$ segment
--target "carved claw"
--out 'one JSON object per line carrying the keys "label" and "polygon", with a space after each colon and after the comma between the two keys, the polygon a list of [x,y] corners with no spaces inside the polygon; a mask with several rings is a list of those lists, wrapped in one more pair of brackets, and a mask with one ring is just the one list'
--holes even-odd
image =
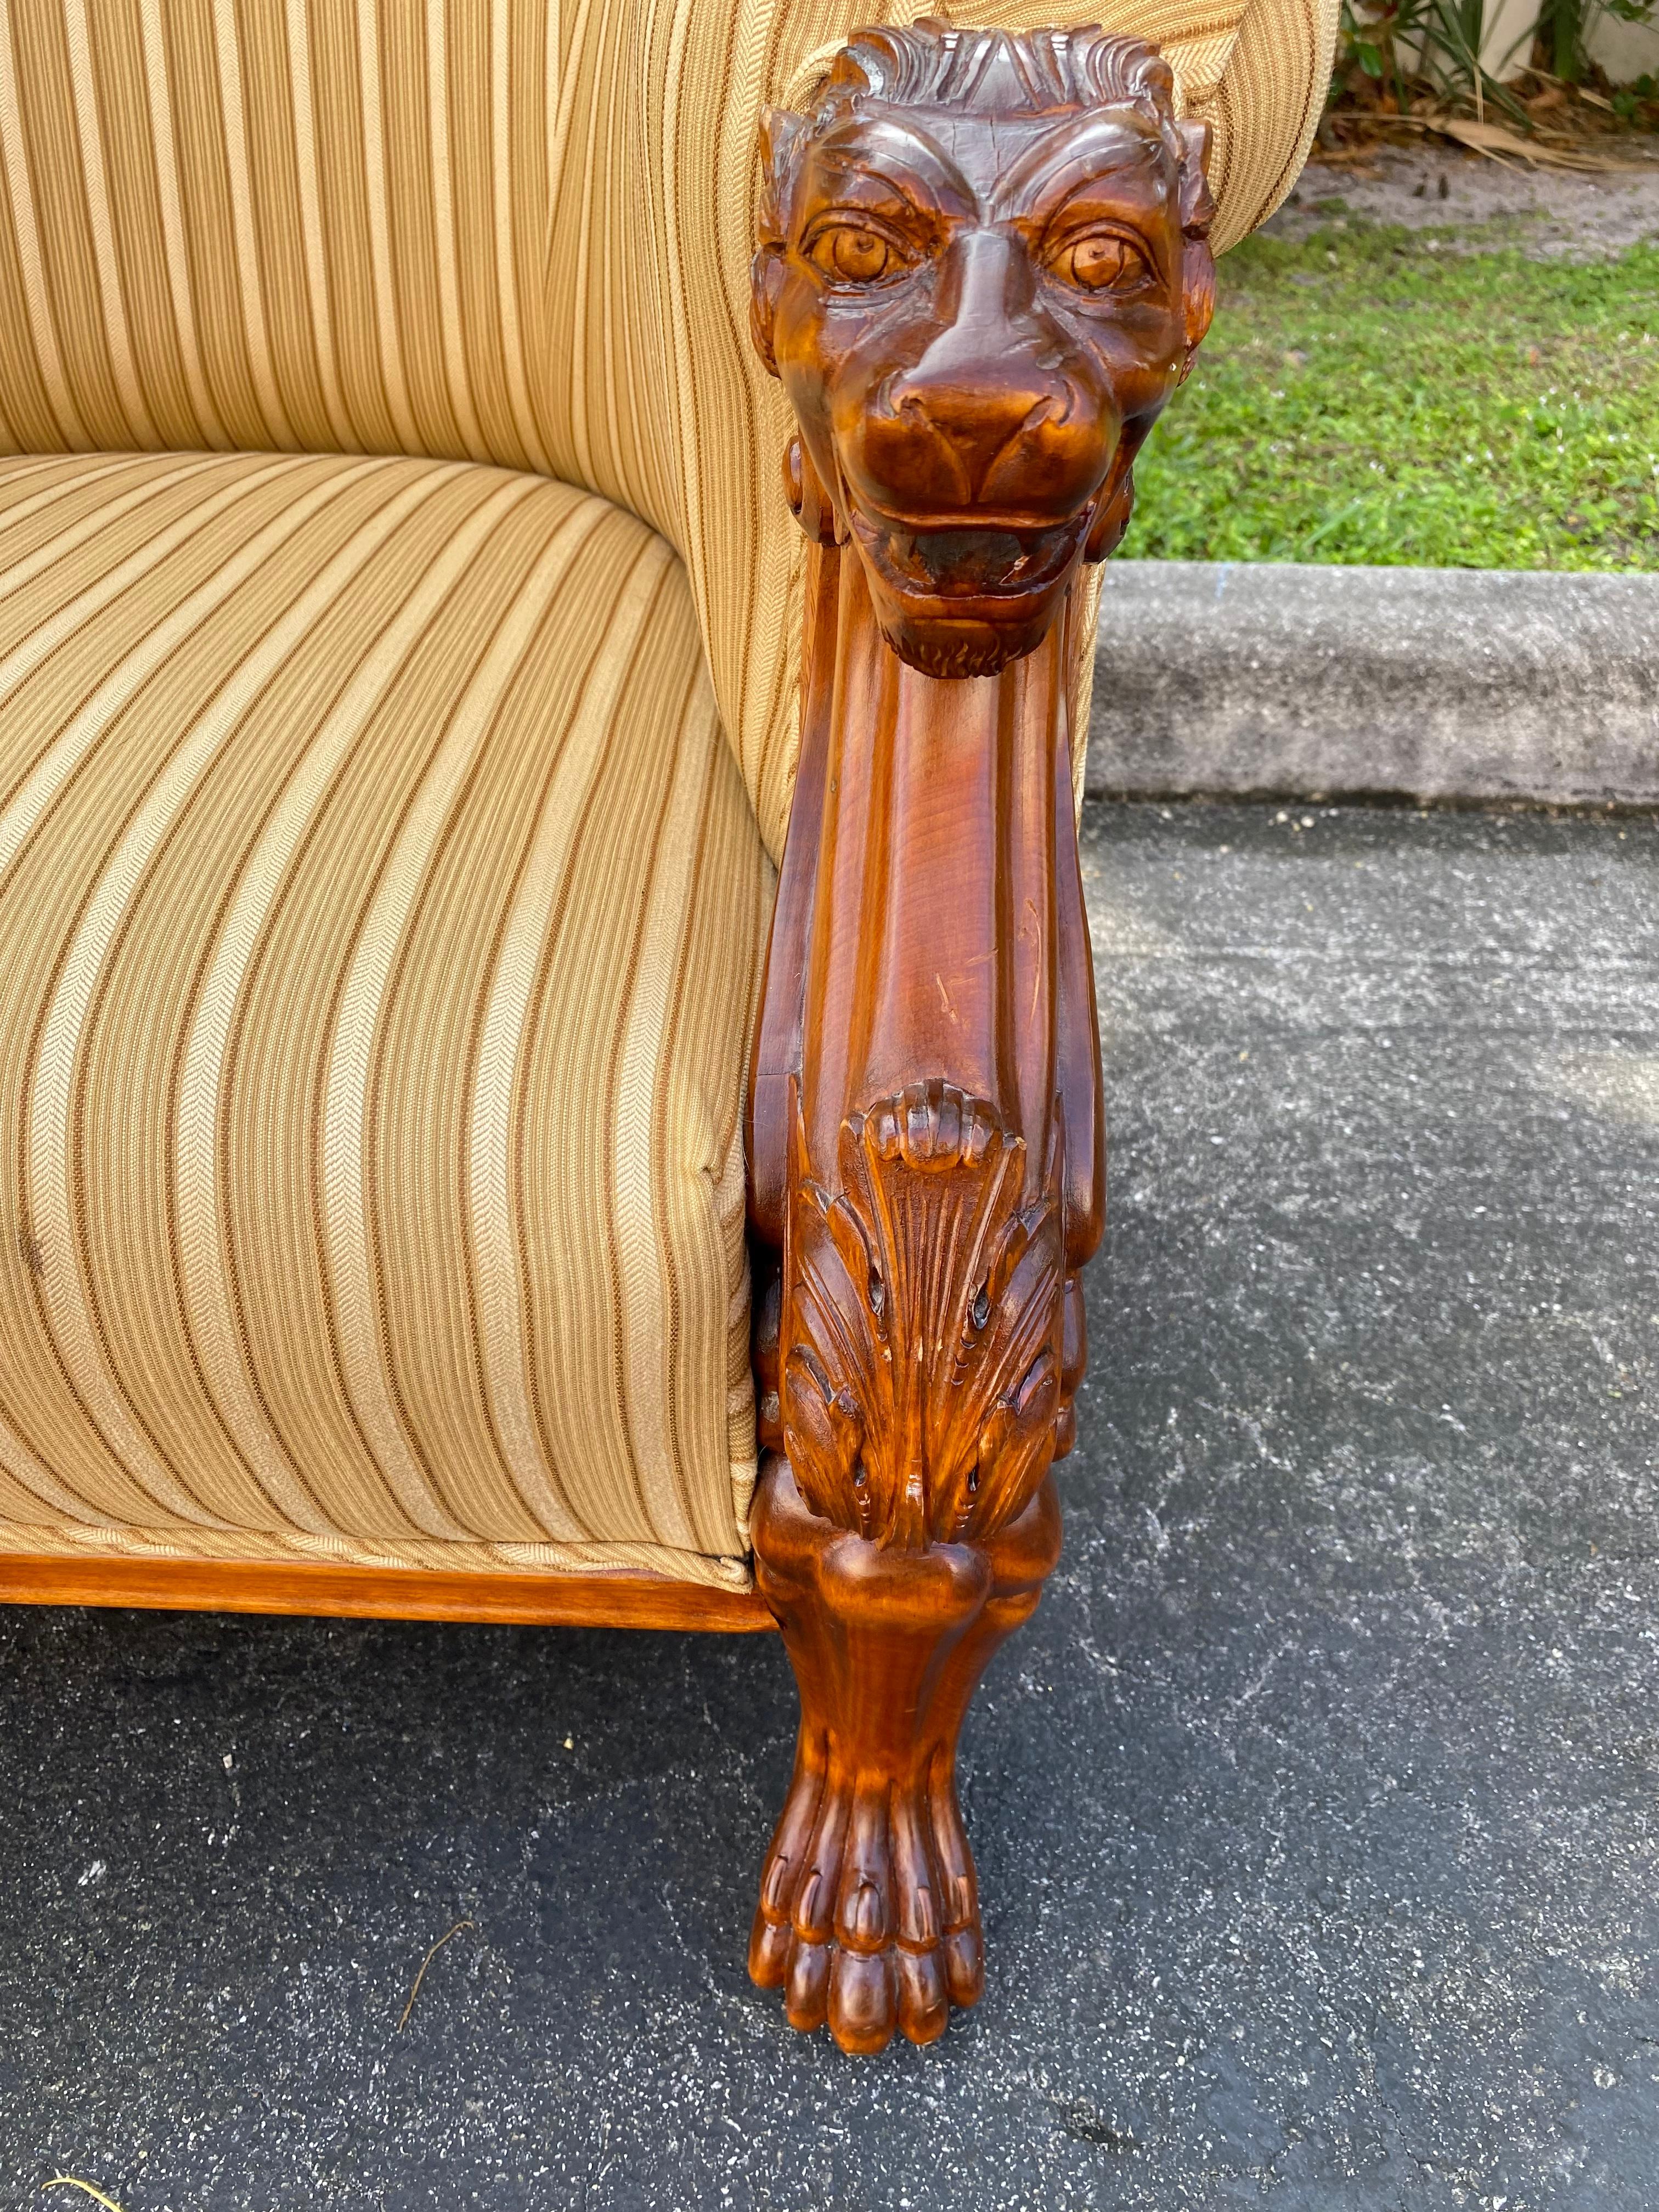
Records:
{"label": "carved claw", "polygon": [[984,1984],[976,1876],[954,1788],[957,1739],[970,1695],[995,1647],[1029,1614],[1059,1552],[1059,1516],[1052,1484],[1047,1481],[1018,1519],[985,1545],[939,1545],[921,1553],[886,1550],[817,1517],[802,1501],[787,1460],[775,1459],[761,1480],[751,1521],[760,1588],[779,1620],[801,1691],[802,1719],[789,1794],[765,1863],[750,1948],[750,1973],[761,1987],[783,1987],[790,2024],[807,2033],[826,2024],[842,2050],[873,2053],[899,2032],[921,2045],[943,2035],[951,2007],[974,2004]]}
{"label": "carved claw", "polygon": [[839,2047],[852,2053],[879,2051],[897,2029],[915,2044],[932,2043],[945,2033],[950,2007],[974,2004],[983,1986],[982,1943],[972,1857],[957,1807],[951,1755],[942,1749],[926,1774],[896,1783],[883,1774],[854,1778],[848,1772],[843,1747],[825,1736],[799,1765],[782,1820],[766,1863],[750,1943],[750,1972],[759,1986],[784,1988],[788,2021],[805,2033],[827,2024]]}

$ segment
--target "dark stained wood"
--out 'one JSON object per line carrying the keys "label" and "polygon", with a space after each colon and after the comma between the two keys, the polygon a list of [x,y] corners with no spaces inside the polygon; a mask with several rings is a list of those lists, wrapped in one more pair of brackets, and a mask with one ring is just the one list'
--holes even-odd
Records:
{"label": "dark stained wood", "polygon": [[773,1459],[757,1497],[754,1534],[759,1586],[778,1618],[800,1690],[802,1715],[788,1798],[766,1859],[750,1943],[750,1972],[761,1986],[784,1986],[787,2018],[804,2032],[826,2024],[842,2050],[872,2052],[887,2044],[896,2026],[916,2044],[943,2035],[951,2006],[975,2003],[983,1987],[983,1958],[975,1873],[957,1802],[954,1769],[958,1734],[973,1691],[996,1647],[1030,1615],[1060,1551],[1060,1513],[1052,1478],[1047,1478],[1017,1519],[979,1544],[935,1543],[914,1549],[881,1547],[825,1522],[803,1504],[786,1459]]}
{"label": "dark stained wood", "polygon": [[323,1616],[750,1632],[772,1631],[775,1620],[758,1595],[679,1582],[638,1571],[538,1576],[368,1569],[349,1566],[0,1555],[0,1603],[70,1605]]}
{"label": "dark stained wood", "polygon": [[902,2033],[930,2041],[981,1987],[978,1905],[953,1784],[956,1733],[994,1644],[1030,1612],[1060,1545],[1049,1463],[1070,1447],[1085,1346],[1077,1274],[1101,1237],[1105,1189],[1097,1037],[1071,785],[1071,683],[1081,641],[1083,564],[1113,550],[1129,520],[1133,457],[1207,327],[1212,295],[1203,130],[1176,120],[1170,70],[1145,44],[1089,30],[1013,36],[927,24],[863,33],[836,60],[811,113],[769,117],[753,299],[755,341],[788,393],[799,428],[785,464],[786,492],[811,543],[803,678],[803,744],[751,1073],[750,1221],[758,1247],[756,1357],[765,1466],[752,1522],[758,1584],[782,1626],[803,1699],[795,1776],[764,1875],[750,1961],[757,1981],[786,1987],[791,2021],[866,2051]]}

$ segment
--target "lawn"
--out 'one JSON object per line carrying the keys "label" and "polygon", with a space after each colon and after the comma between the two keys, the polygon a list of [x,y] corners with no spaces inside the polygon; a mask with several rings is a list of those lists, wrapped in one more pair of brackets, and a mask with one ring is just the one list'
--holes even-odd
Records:
{"label": "lawn", "polygon": [[1218,314],[1188,386],[1174,398],[1137,469],[1138,508],[1125,553],[1147,557],[1552,568],[1659,568],[1659,245],[1639,245],[1613,259],[1577,264],[1527,258],[1512,246],[1475,252],[1446,234],[1337,220],[1304,240],[1255,237],[1222,259]]}

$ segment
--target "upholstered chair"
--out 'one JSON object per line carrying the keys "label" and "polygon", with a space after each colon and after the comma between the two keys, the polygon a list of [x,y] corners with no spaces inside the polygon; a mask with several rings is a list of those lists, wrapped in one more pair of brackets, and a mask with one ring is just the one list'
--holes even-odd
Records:
{"label": "upholstered chair", "polygon": [[783,1631],[804,1698],[796,1774],[762,1877],[750,1968],[849,2050],[936,2037],[981,1985],[978,1901],[952,1780],[957,1728],[988,1656],[1030,1610],[1060,1545],[1055,1480],[1085,1356],[1079,1273],[1103,1225],[1101,1080],[1074,831],[1099,568],[1128,523],[1133,456],[1208,324],[1212,261],[1279,203],[1307,152],[1329,71],[1335,0],[1112,0],[1091,29],[1021,0],[860,36],[848,0],[0,0],[0,1593],[6,1600]]}

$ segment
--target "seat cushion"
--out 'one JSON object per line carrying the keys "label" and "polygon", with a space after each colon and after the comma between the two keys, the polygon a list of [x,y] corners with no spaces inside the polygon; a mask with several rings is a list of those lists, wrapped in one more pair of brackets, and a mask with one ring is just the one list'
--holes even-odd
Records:
{"label": "seat cushion", "polygon": [[545,479],[459,462],[257,455],[64,456],[0,464],[0,1127],[9,1133],[0,1172],[0,1548],[514,1570],[640,1565],[697,1580],[740,1582],[754,1449],[744,1238],[743,1088],[771,884],[750,803],[718,722],[684,571],[663,539],[606,501]]}

